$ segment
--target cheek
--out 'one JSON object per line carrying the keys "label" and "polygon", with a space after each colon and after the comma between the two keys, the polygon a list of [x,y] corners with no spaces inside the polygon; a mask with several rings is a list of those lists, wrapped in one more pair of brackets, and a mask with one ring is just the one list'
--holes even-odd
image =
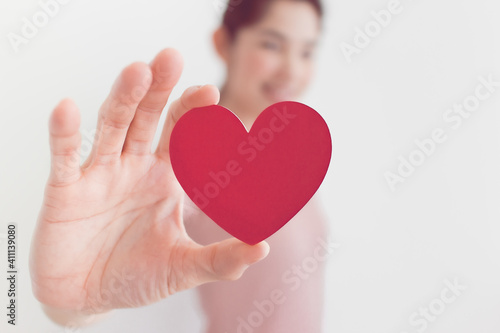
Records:
{"label": "cheek", "polygon": [[244,56],[243,62],[246,69],[246,78],[247,80],[257,84],[267,80],[273,76],[275,72],[279,70],[279,58],[263,50],[258,49],[248,50],[248,51]]}
{"label": "cheek", "polygon": [[306,64],[304,64],[303,67],[301,75],[299,81],[300,87],[303,89],[307,88],[306,87],[311,81],[313,77],[314,73],[314,67],[311,62]]}

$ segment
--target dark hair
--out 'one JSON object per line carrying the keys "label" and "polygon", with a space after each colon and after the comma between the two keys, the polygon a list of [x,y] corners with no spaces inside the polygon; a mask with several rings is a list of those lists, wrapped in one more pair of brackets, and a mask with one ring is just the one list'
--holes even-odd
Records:
{"label": "dark hair", "polygon": [[[224,14],[222,23],[229,33],[230,37],[233,39],[239,29],[257,22],[260,18],[261,19],[271,3],[277,0],[229,0],[228,5]],[[320,0],[289,0],[287,1],[302,2],[306,2],[312,5],[321,19],[323,16],[323,8]]]}

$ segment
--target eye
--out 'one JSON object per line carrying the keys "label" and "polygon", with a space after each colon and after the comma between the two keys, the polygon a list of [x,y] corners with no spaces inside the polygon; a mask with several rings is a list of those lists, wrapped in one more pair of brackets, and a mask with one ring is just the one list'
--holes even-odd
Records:
{"label": "eye", "polygon": [[280,47],[279,43],[272,41],[263,41],[261,44],[262,47],[269,50],[277,51],[281,48]]}
{"label": "eye", "polygon": [[303,51],[302,58],[306,59],[310,59],[312,57],[313,53],[312,51],[305,51],[304,53]]}

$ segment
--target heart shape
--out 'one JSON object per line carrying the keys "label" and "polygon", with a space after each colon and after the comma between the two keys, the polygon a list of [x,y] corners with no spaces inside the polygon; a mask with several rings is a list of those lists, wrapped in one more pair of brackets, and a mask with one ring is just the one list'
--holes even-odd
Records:
{"label": "heart shape", "polygon": [[318,189],[326,174],[330,162],[332,147],[330,132],[325,121],[315,110],[301,103],[288,101],[274,104],[265,109],[258,117],[248,133],[238,117],[226,108],[216,105],[193,109],[184,114],[177,122],[172,132],[169,146],[172,166],[175,176],[186,193],[201,210],[221,227],[233,236],[248,244],[253,245],[269,237],[283,226],[300,211]]}

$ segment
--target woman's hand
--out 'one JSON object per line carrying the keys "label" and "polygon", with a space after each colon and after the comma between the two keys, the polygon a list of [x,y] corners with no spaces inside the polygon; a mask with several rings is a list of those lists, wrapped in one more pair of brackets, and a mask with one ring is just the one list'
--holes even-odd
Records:
{"label": "woman's hand", "polygon": [[97,131],[91,154],[80,167],[79,150],[81,144],[79,111],[71,100],[63,100],[52,113],[49,126],[52,166],[31,247],[30,266],[34,295],[48,308],[84,316],[108,311],[114,308],[143,306],[160,300],[172,294],[210,281],[238,279],[249,265],[262,259],[267,255],[269,248],[265,242],[250,246],[233,238],[207,246],[201,246],[190,239],[184,230],[182,210],[184,193],[173,174],[168,151],[170,134],[178,118],[190,109],[218,103],[219,91],[213,86],[193,87],[186,90],[180,99],[171,104],[157,150],[151,154],[151,147],[161,113],[182,72],[182,58],[174,49],[166,49],[158,54],[150,66],[143,63],[134,63],[123,70],[99,112]]}

